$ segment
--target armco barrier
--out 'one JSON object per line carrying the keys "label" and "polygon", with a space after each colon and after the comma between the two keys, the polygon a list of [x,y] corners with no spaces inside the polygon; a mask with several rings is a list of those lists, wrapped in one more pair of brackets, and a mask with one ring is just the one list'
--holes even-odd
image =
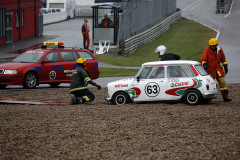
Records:
{"label": "armco barrier", "polygon": [[124,41],[123,48],[124,54],[130,51],[133,51],[137,49],[141,44],[145,44],[150,42],[160,35],[162,33],[167,30],[170,26],[172,24],[181,18],[181,10],[178,10],[177,12],[170,16],[160,23],[149,29],[143,32],[128,39]]}

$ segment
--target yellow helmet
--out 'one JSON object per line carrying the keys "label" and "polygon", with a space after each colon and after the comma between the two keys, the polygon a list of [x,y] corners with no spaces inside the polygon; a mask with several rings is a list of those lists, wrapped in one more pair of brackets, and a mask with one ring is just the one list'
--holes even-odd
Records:
{"label": "yellow helmet", "polygon": [[86,62],[86,59],[84,58],[80,58],[78,59],[77,59],[76,63],[82,64]]}
{"label": "yellow helmet", "polygon": [[88,20],[86,19],[84,19],[84,22],[88,22]]}
{"label": "yellow helmet", "polygon": [[218,45],[218,40],[214,38],[213,38],[209,40],[209,45]]}

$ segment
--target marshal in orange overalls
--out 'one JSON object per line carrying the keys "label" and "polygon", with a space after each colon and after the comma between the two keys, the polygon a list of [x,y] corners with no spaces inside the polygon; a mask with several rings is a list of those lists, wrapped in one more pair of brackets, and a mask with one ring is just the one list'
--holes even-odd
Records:
{"label": "marshal in orange overalls", "polygon": [[[227,67],[228,66],[225,55],[221,47],[218,47],[218,42],[215,38],[211,38],[213,39],[210,39],[209,44],[211,46],[206,47],[202,55],[201,60],[202,65],[203,65],[208,73],[209,74],[214,78],[216,78],[218,82],[220,87],[221,93],[225,102],[228,102],[232,100],[228,98],[228,96],[229,92],[226,85],[225,78],[225,73],[228,70]],[[222,66],[223,65],[225,69],[225,72]]]}
{"label": "marshal in orange overalls", "polygon": [[84,49],[88,49],[89,47],[90,42],[89,33],[89,28],[87,24],[87,23],[88,22],[86,18],[84,21],[85,22],[82,26],[82,30],[83,40],[83,45]]}

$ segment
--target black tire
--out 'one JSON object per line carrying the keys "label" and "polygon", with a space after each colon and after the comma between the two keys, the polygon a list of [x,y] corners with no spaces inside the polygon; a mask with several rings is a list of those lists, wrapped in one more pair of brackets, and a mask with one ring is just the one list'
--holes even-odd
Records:
{"label": "black tire", "polygon": [[116,105],[116,104],[119,105],[125,104],[130,102],[130,98],[128,94],[125,92],[118,92],[114,94],[112,98],[112,103]]}
{"label": "black tire", "polygon": [[60,84],[61,83],[49,83],[50,86],[54,88],[58,87]]}
{"label": "black tire", "polygon": [[184,95],[184,102],[187,104],[191,105],[195,105],[199,104],[202,100],[202,96],[200,92],[199,91],[194,89],[190,89],[189,91],[188,89]]}
{"label": "black tire", "polygon": [[6,88],[7,85],[0,85],[0,89],[2,89]]}
{"label": "black tire", "polygon": [[32,72],[28,72],[24,77],[23,86],[25,89],[32,89],[36,88],[36,87],[38,83],[38,77],[36,73]]}

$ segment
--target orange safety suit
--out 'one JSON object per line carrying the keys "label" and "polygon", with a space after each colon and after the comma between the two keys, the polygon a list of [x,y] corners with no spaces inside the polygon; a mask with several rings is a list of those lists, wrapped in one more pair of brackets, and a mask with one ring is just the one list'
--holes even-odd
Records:
{"label": "orange safety suit", "polygon": [[[227,66],[228,65],[226,59],[225,55],[221,47],[217,47],[217,50],[214,52],[208,45],[204,51],[201,58],[201,64],[204,65],[204,63],[207,63],[208,67],[207,72],[209,74],[214,78],[216,78],[219,84],[221,93],[224,99],[228,98],[229,91],[228,91],[225,80],[225,74],[224,70],[222,66]],[[221,64],[222,62],[222,65]]]}
{"label": "orange safety suit", "polygon": [[82,31],[83,39],[83,43],[84,49],[88,49],[89,47],[90,42],[89,33],[89,28],[87,24],[85,22],[82,26]]}
{"label": "orange safety suit", "polygon": [[222,64],[227,66],[228,65],[226,59],[225,55],[221,47],[217,47],[217,51],[215,54],[211,49],[209,45],[205,50],[202,55],[201,60],[202,66],[205,63],[207,63],[208,67],[207,72],[214,78],[218,77],[216,76],[222,77],[226,76],[225,75],[223,68],[221,64],[222,62]]}

